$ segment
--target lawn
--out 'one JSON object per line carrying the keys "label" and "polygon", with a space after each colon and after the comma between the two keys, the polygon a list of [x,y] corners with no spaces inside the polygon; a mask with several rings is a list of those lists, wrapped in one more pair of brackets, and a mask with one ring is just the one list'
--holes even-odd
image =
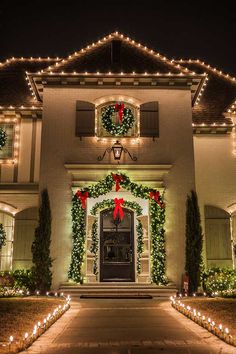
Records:
{"label": "lawn", "polygon": [[[9,340],[9,336],[12,335],[16,341],[21,340],[27,331],[31,335],[33,327],[38,321],[42,321],[51,312],[59,305],[63,305],[66,301],[61,298],[51,297],[36,297],[32,297],[18,298],[0,298],[0,342],[5,342]],[[0,347],[0,353],[4,353],[4,348]]]}
{"label": "lawn", "polygon": [[187,298],[182,300],[185,304],[190,306],[194,309],[201,312],[201,314],[211,318],[217,325],[221,323],[224,327],[228,327],[232,336],[236,338],[236,299],[211,298]]}

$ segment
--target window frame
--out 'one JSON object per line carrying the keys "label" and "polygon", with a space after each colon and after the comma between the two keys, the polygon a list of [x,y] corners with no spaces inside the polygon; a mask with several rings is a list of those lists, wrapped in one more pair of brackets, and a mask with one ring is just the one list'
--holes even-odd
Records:
{"label": "window frame", "polygon": [[20,123],[19,119],[15,118],[3,118],[5,119],[0,119],[0,127],[7,126],[5,125],[13,126],[12,141],[12,145],[11,149],[12,153],[11,156],[5,156],[0,156],[0,164],[13,164],[18,162],[19,150],[20,130]]}

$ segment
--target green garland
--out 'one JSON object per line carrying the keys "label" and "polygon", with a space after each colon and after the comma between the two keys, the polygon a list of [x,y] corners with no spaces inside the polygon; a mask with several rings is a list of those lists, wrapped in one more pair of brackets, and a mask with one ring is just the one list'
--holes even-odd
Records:
{"label": "green garland", "polygon": [[[104,209],[108,209],[116,207],[113,199],[106,199],[108,200],[104,200],[95,204],[91,210],[91,215],[96,216],[99,210],[100,211]],[[133,210],[137,213],[137,217],[138,216],[142,215],[142,209],[140,205],[136,202],[128,201],[124,201],[123,207],[126,207]]]}
{"label": "green garland", "polygon": [[0,150],[3,150],[1,149],[5,146],[7,139],[7,135],[6,131],[2,128],[0,128]]}
{"label": "green garland", "polygon": [[123,113],[123,115],[122,124],[118,125],[115,125],[112,121],[112,115],[116,112],[115,110],[115,106],[113,105],[109,105],[102,110],[102,124],[104,129],[109,133],[114,136],[120,136],[125,135],[128,131],[128,130],[132,128],[134,123],[134,117],[132,112],[130,108],[124,108]]}
{"label": "green garland", "polygon": [[138,221],[136,228],[137,238],[137,273],[140,274],[141,272],[141,256],[143,252],[144,247],[143,234],[143,226],[141,221],[140,220],[136,220]]}
{"label": "green garland", "polygon": [[4,227],[2,223],[0,223],[0,252],[2,248],[2,247],[6,245],[6,233]]}
{"label": "green garland", "polygon": [[92,226],[92,240],[90,250],[94,255],[93,272],[97,277],[98,271],[98,250],[99,246],[98,233],[98,219],[96,218]]}
{"label": "green garland", "polygon": [[164,227],[165,219],[165,208],[160,208],[158,204],[153,200],[151,200],[150,205],[151,232],[151,242],[152,248],[151,246],[152,268],[152,279],[154,283],[158,284],[163,285],[167,283],[167,279],[165,273],[165,263],[166,259],[165,244],[165,231]]}
{"label": "green garland", "polygon": [[[132,182],[128,176],[123,173],[116,172],[124,179],[119,183],[123,188],[131,192],[135,197],[150,200],[150,212],[151,232],[151,238],[152,248],[151,252],[152,264],[152,281],[157,284],[166,284],[167,280],[165,274],[165,261],[166,257],[165,250],[165,232],[164,228],[165,218],[165,210],[163,202],[163,196],[159,196],[162,206],[150,199],[150,192],[154,189]],[[81,270],[85,251],[84,247],[86,235],[85,220],[85,211],[82,207],[81,201],[75,195],[73,196],[72,217],[73,243],[71,264],[69,271],[69,279],[72,279],[77,282],[82,282],[83,278]],[[110,192],[115,184],[112,174],[111,172],[104,179],[93,185],[81,189],[82,192],[87,191],[89,198],[96,198],[102,195],[104,195]]]}
{"label": "green garland", "polygon": [[85,214],[85,209],[83,209],[81,204],[76,196],[74,194],[72,202],[72,232],[73,242],[72,257],[70,266],[68,274],[69,278],[77,282],[82,283],[83,281],[82,271],[82,267],[85,250],[86,229]]}
{"label": "green garland", "polygon": [[[98,219],[96,218],[92,226],[92,241],[90,249],[91,252],[94,253],[94,264],[93,271],[96,276],[98,273],[98,243],[99,245],[98,236]],[[141,272],[141,255],[143,251],[143,244],[144,246],[143,237],[143,229],[141,221],[137,219],[138,223],[136,227],[137,237],[137,271],[139,275]],[[99,211],[106,209],[110,209],[115,207],[114,199],[108,199],[101,202],[96,203],[91,210],[91,215],[96,216]],[[124,201],[123,206],[135,211],[138,216],[142,215],[142,208],[138,203],[130,201]]]}

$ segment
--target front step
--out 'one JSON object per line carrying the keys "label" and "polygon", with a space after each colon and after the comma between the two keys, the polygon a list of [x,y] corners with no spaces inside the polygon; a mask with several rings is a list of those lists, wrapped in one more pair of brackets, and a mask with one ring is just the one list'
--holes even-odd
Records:
{"label": "front step", "polygon": [[110,298],[124,298],[151,297],[168,297],[175,295],[177,291],[176,287],[173,285],[162,286],[158,286],[153,284],[139,283],[108,283],[86,284],[62,283],[58,291],[68,294],[72,297],[83,297]]}

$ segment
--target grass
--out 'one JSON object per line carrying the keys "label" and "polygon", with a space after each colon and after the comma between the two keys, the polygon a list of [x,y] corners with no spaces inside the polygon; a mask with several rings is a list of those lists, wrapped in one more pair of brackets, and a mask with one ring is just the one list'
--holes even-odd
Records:
{"label": "grass", "polygon": [[[26,332],[31,333],[34,325],[39,321],[41,321],[60,304],[64,304],[64,300],[62,298],[33,296],[32,297],[18,298],[0,298],[0,342],[4,342],[9,341],[9,336],[12,335],[16,341],[21,340]],[[3,348],[0,347],[0,353],[4,353]]]}
{"label": "grass", "polygon": [[228,327],[232,336],[236,338],[236,299],[211,298],[187,298],[183,299],[184,303],[201,312],[201,314],[211,318],[217,325],[221,323],[224,327]]}

